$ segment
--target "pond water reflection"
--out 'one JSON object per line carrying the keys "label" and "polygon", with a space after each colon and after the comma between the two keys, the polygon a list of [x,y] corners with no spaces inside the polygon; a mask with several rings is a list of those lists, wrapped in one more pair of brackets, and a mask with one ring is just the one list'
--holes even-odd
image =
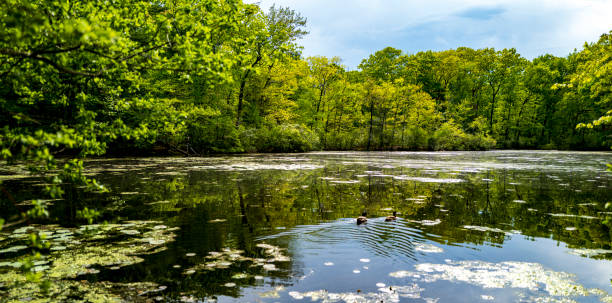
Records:
{"label": "pond water reflection", "polygon": [[[96,271],[84,273],[78,279],[116,283],[151,282],[163,287],[141,293],[140,297],[167,301],[274,302],[280,301],[377,302],[472,302],[493,300],[497,302],[612,302],[612,262],[610,209],[606,210],[605,204],[612,201],[612,174],[605,171],[605,164],[612,161],[611,153],[493,151],[489,152],[371,152],[332,152],[200,158],[99,159],[87,162],[88,173],[112,189],[113,194],[87,194],[75,189],[67,192],[66,201],[54,201],[50,215],[65,228],[72,228],[80,202],[89,201],[104,210],[104,219],[119,222],[127,220],[154,220],[173,231],[172,241],[139,240],[151,245],[164,244],[166,249],[140,255],[143,261],[121,266],[98,266]],[[8,180],[4,182],[23,199],[36,196],[33,179]],[[366,210],[369,218],[367,224],[356,226],[355,218]],[[19,253],[0,251],[0,262],[13,258]],[[17,212],[4,199],[1,204],[5,213]],[[399,218],[391,223],[383,219],[396,210]],[[137,233],[121,228],[123,234]],[[0,248],[8,247],[6,239]]]}

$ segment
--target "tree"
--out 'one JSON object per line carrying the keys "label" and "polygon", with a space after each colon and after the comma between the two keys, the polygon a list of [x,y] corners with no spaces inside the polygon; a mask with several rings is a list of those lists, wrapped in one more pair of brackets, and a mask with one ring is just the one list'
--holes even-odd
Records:
{"label": "tree", "polygon": [[[211,40],[211,36],[224,36],[237,29],[237,13],[242,5],[240,1],[143,1],[121,2],[95,1],[79,2],[10,0],[1,3],[0,36],[0,115],[5,118],[0,121],[0,146],[3,158],[10,162],[22,160],[29,164],[31,171],[45,175],[57,167],[56,154],[67,154],[76,158],[65,163],[60,174],[51,178],[53,185],[46,188],[51,196],[62,195],[61,182],[70,182],[90,185],[93,189],[103,189],[94,181],[82,176],[82,162],[78,158],[105,153],[110,144],[119,140],[137,145],[162,140],[168,134],[176,137],[184,131],[185,122],[191,115],[206,114],[207,109],[178,99],[179,94],[167,94],[163,92],[178,91],[195,77],[206,78],[210,85],[227,81],[233,59],[228,53],[216,52],[216,46]],[[164,81],[156,86],[154,79],[165,79],[168,75],[181,81]]]}
{"label": "tree", "polygon": [[391,47],[387,47],[371,55],[366,59],[362,60],[358,67],[369,77],[378,81],[392,81],[400,77],[403,67],[401,59],[402,51]]}
{"label": "tree", "polygon": [[283,60],[288,57],[299,57],[299,48],[295,41],[307,33],[302,29],[306,23],[306,19],[291,9],[283,7],[279,8],[272,6],[267,14],[262,13],[255,7],[251,7],[250,12],[255,11],[251,14],[246,14],[246,18],[243,23],[241,32],[248,38],[237,41],[240,42],[233,45],[233,51],[239,59],[238,60],[237,71],[239,82],[237,107],[236,112],[236,125],[240,124],[241,116],[243,111],[245,94],[245,88],[249,80],[252,73],[257,72],[257,68],[263,65],[271,70],[278,60]]}
{"label": "tree", "polygon": [[330,88],[334,82],[340,79],[343,69],[340,64],[340,58],[338,57],[329,58],[321,56],[317,56],[313,57],[310,57],[306,59],[308,63],[310,71],[309,70],[311,84],[315,89],[317,98],[314,102],[314,124],[316,124],[319,119],[319,113],[321,109],[321,105],[325,102],[324,98],[326,97]]}
{"label": "tree", "polygon": [[594,101],[595,106],[594,111],[595,117],[591,123],[582,123],[578,124],[578,128],[591,128],[599,126],[603,128],[604,134],[611,129],[607,126],[612,125],[612,86],[612,30],[600,37],[597,43],[585,44],[584,50],[576,55],[577,66],[575,75],[574,73],[570,80],[570,84],[577,89],[579,93],[585,94]]}

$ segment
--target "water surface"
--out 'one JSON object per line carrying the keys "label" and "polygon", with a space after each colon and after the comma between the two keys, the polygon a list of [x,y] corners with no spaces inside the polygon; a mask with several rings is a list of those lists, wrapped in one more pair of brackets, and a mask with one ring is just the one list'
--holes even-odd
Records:
{"label": "water surface", "polygon": [[[152,282],[162,287],[153,292],[143,292],[140,297],[168,301],[272,302],[300,301],[343,302],[590,302],[611,301],[612,256],[611,241],[612,214],[604,205],[612,200],[612,174],[605,171],[605,164],[612,161],[611,153],[492,151],[488,152],[330,152],[201,158],[98,159],[87,162],[88,173],[112,189],[112,195],[84,193],[76,189],[67,193],[66,200],[53,202],[51,217],[67,228],[74,226],[76,209],[85,201],[104,211],[104,219],[119,223],[129,220],[154,220],[157,225],[147,230],[168,229],[173,231],[173,237],[155,236],[157,240],[143,240],[157,250],[141,255],[142,261],[120,267],[100,266],[94,271],[79,273],[78,279],[115,283]],[[3,184],[12,189],[21,200],[36,196],[36,180],[28,178],[8,180]],[[357,225],[355,220],[365,210],[368,214],[368,224]],[[398,211],[398,219],[389,223],[384,220],[393,211]],[[1,200],[6,213],[16,212],[7,201]],[[7,260],[16,256],[10,251],[0,255]]]}

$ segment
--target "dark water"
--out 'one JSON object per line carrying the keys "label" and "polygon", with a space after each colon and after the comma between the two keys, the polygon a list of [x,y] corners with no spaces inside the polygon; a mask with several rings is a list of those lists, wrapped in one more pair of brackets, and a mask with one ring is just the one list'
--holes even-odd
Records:
{"label": "dark water", "polygon": [[[100,273],[82,276],[91,281],[131,282],[151,281],[168,287],[154,296],[165,301],[274,302],[300,301],[345,302],[588,302],[611,301],[612,255],[611,245],[612,209],[606,209],[605,204],[612,201],[612,173],[605,171],[605,164],[612,161],[612,153],[494,151],[490,152],[388,153],[367,153],[353,152],[263,155],[205,158],[164,158],[95,160],[87,163],[89,173],[112,189],[113,194],[95,195],[73,190],[66,194],[67,202],[53,204],[51,216],[66,225],[72,224],[78,204],[88,200],[104,211],[104,220],[161,220],[166,226],[178,227],[175,240],[167,244],[167,250],[144,256],[143,262],[117,269],[100,268]],[[36,195],[26,179],[4,182],[25,199]],[[367,224],[357,226],[355,218],[367,210],[369,219]],[[398,211],[398,220],[385,223],[385,217]],[[4,203],[7,214],[12,210]]]}

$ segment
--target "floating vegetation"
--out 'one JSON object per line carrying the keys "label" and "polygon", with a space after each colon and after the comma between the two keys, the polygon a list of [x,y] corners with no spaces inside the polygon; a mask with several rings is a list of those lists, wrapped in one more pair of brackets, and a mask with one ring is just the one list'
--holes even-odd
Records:
{"label": "floating vegetation", "polygon": [[28,247],[24,245],[18,245],[4,249],[2,249],[0,250],[0,254],[5,253],[11,253],[26,249]]}
{"label": "floating vegetation", "polygon": [[569,218],[573,218],[592,219],[601,219],[596,217],[591,216],[583,215],[565,214],[561,213],[546,213],[549,215],[553,217]]}
{"label": "floating vegetation", "polygon": [[265,170],[285,170],[289,171],[298,170],[312,170],[322,168],[324,167],[320,165],[308,164],[304,163],[296,164],[291,163],[285,164],[273,164],[253,162],[243,162],[239,163],[221,164],[213,165],[209,165],[188,167],[192,170],[212,170],[235,171],[242,171]]}
{"label": "floating vegetation", "polygon": [[291,291],[288,293],[293,299],[300,300],[304,299],[304,296],[300,293],[296,291]]}
{"label": "floating vegetation", "polygon": [[149,205],[165,204],[171,203],[170,202],[169,200],[160,200],[162,201],[158,201],[147,203],[145,204]]}
{"label": "floating vegetation", "polygon": [[14,174],[10,175],[0,175],[0,181],[17,180],[19,179],[32,178],[32,175],[28,174]]}
{"label": "floating vegetation", "polygon": [[433,226],[441,223],[442,222],[440,219],[437,219],[433,220],[406,220],[410,222],[419,224],[427,226]]}
{"label": "floating vegetation", "polygon": [[405,200],[410,201],[414,201],[415,203],[418,202],[423,202],[426,200],[423,198],[408,198]]}
{"label": "floating vegetation", "polygon": [[417,177],[413,177],[402,175],[398,176],[393,176],[394,179],[399,180],[405,180],[421,182],[426,183],[458,183],[465,182],[464,180],[460,179],[439,178]]}
{"label": "floating vegetation", "polygon": [[[318,299],[333,302],[359,302],[436,301],[436,295],[448,291],[449,281],[462,282],[451,287],[459,299],[471,302],[505,300],[511,301],[556,302],[544,289],[548,286],[538,282],[538,289],[512,288],[512,282],[506,282],[507,289],[483,289],[460,281],[450,269],[414,269],[413,262],[429,262],[458,267],[458,264],[438,260],[472,258],[497,262],[500,254],[516,260],[544,260],[550,251],[566,255],[571,264],[556,259],[550,261],[555,270],[573,272],[586,278],[583,285],[592,296],[600,296],[591,287],[608,284],[607,279],[589,278],[588,274],[605,272],[607,263],[568,255],[609,259],[612,253],[603,249],[569,249],[565,245],[608,248],[600,220],[582,220],[563,215],[540,216],[546,213],[562,213],[606,217],[604,205],[611,195],[595,186],[610,183],[609,173],[596,183],[585,186],[589,173],[583,167],[565,166],[552,167],[517,164],[475,159],[472,154],[444,153],[452,163],[442,163],[436,154],[405,153],[400,156],[358,153],[356,158],[365,157],[363,163],[347,162],[355,170],[350,173],[335,160],[295,155],[310,160],[293,164],[323,164],[324,169],[313,171],[247,171],[261,168],[197,171],[196,165],[233,165],[239,162],[284,165],[293,160],[272,163],[269,156],[174,159],[155,159],[157,167],[134,173],[136,158],[119,171],[121,178],[104,172],[100,180],[126,192],[140,192],[149,196],[107,195],[93,197],[88,194],[69,195],[83,205],[93,199],[98,210],[110,201],[113,208],[104,207],[104,219],[129,216],[155,217],[190,227],[168,253],[147,257],[142,255],[162,251],[170,240],[145,233],[152,231],[167,233],[173,229],[160,223],[108,225],[91,225],[81,228],[49,227],[41,232],[51,244],[49,256],[33,265],[45,275],[61,264],[75,278],[51,278],[59,284],[66,280],[66,292],[84,301],[88,298],[133,300],[116,297],[118,284],[100,284],[103,279],[122,276],[120,281],[137,281],[144,278],[165,282],[172,291],[165,294],[161,287],[143,288],[144,300],[210,302],[215,301],[281,301]],[[29,233],[40,230],[38,226],[12,230],[16,225],[9,225],[0,236],[0,275],[17,272],[23,258],[31,249],[16,249],[28,245]],[[397,210],[405,217],[392,224],[381,224],[385,217],[372,218],[368,226],[356,228],[351,218],[365,209],[374,217]],[[93,265],[85,264],[75,269],[54,260],[67,252],[66,264],[76,248],[86,258],[100,258]],[[18,201],[28,201],[37,195],[29,191],[33,183],[6,182],[25,195]],[[49,209],[52,220],[62,221],[70,212],[64,206],[68,199]],[[292,285],[291,293],[269,292],[270,299],[252,298],[260,291],[267,291],[280,284]],[[179,191],[163,185],[172,181],[177,170],[190,175]],[[402,264],[410,270],[403,281],[384,276]],[[512,229],[521,229],[526,237],[505,237]],[[11,286],[0,281],[0,301]],[[425,284],[433,275],[446,276],[438,279],[441,285]],[[269,244],[290,248],[297,260],[289,264],[289,251]],[[546,176],[551,169],[561,177],[553,182]],[[590,298],[569,298],[565,301],[598,301]],[[98,249],[80,250],[86,245],[102,246]],[[132,249],[142,245],[149,248],[141,253]],[[596,168],[600,163],[586,167],[601,172],[606,167]],[[457,181],[452,184],[438,183],[446,178]],[[559,182],[569,182],[571,187],[559,188]],[[522,182],[521,186],[509,186],[509,181]],[[53,288],[60,301],[67,298]],[[529,256],[521,255],[522,248],[528,248]],[[481,269],[489,276],[496,275],[487,273],[499,269]],[[485,185],[482,177],[496,180]],[[83,291],[79,282],[94,290]],[[16,301],[27,296],[11,295]],[[135,262],[152,262],[127,267]],[[602,263],[602,271],[592,270]],[[97,290],[101,285],[114,288]],[[365,175],[358,175],[367,169],[372,170]],[[427,288],[427,299],[421,288]],[[576,195],[576,187],[584,192]],[[354,281],[338,281],[339,277]],[[123,288],[128,294],[136,291]],[[562,243],[552,248],[552,242]],[[326,288],[331,292],[316,290]]]}
{"label": "floating vegetation", "polygon": [[589,249],[584,248],[580,249],[571,249],[566,252],[573,255],[575,255],[585,257],[590,257],[588,258],[599,256],[601,255],[612,254],[612,250],[604,249]]}
{"label": "floating vegetation", "polygon": [[154,174],[158,175],[175,176],[182,176],[186,175],[186,173],[173,171],[168,171],[166,172],[158,172]]}
{"label": "floating vegetation", "polygon": [[518,231],[505,231],[498,228],[494,228],[483,226],[478,226],[464,225],[463,228],[470,230],[474,230],[484,232],[492,232],[508,234],[519,233]]}
{"label": "floating vegetation", "polygon": [[421,243],[416,243],[414,248],[417,252],[418,251],[426,253],[442,253],[444,250],[441,248],[431,244]]}
{"label": "floating vegetation", "polygon": [[358,180],[333,180],[329,182],[331,183],[342,184],[353,184],[360,183],[360,181]]}
{"label": "floating vegetation", "polygon": [[269,261],[267,262],[287,262],[291,259],[283,254],[284,249],[271,245],[263,243],[260,243],[255,246],[265,249],[264,250],[264,251],[267,255],[272,256],[272,258],[267,260]]}
{"label": "floating vegetation", "polygon": [[20,262],[0,262],[0,267],[9,267],[18,268],[22,266],[22,263]]}
{"label": "floating vegetation", "polygon": [[[47,278],[51,280],[51,286],[47,296],[59,301],[67,300],[75,297],[82,298],[86,301],[121,301],[122,298],[131,294],[145,292],[158,287],[153,283],[135,283],[128,287],[123,284],[106,282],[84,283],[72,279],[80,275],[99,273],[101,268],[116,269],[121,267],[138,263],[144,260],[139,256],[156,253],[165,249],[162,244],[175,240],[174,228],[154,228],[158,222],[152,221],[130,221],[122,224],[86,225],[78,229],[70,228],[62,228],[56,225],[36,226],[41,234],[45,234],[47,239],[51,244],[50,254],[43,259],[34,262],[34,271],[44,271]],[[19,284],[19,287],[10,287],[4,295],[8,301],[43,298],[36,283],[26,281],[24,275],[11,268],[18,268],[22,265],[18,262],[9,260],[0,264],[3,268],[0,272],[0,284],[5,285]],[[16,229],[13,234],[22,235],[34,227]]]}
{"label": "floating vegetation", "polygon": [[277,286],[272,290],[265,292],[263,292],[259,293],[260,297],[265,298],[278,298],[280,297],[279,292],[283,291],[286,289],[282,286]]}
{"label": "floating vegetation", "polygon": [[140,232],[136,230],[128,229],[124,230],[120,230],[121,233],[128,235],[136,235],[140,234]]}
{"label": "floating vegetation", "polygon": [[14,230],[13,233],[14,234],[24,234],[35,229],[34,228],[33,226],[25,226]]}
{"label": "floating vegetation", "polygon": [[574,275],[563,272],[558,272],[547,269],[538,263],[518,262],[510,262],[492,263],[481,261],[463,261],[453,262],[448,259],[446,264],[440,264],[424,263],[415,265],[416,271],[398,271],[390,273],[391,278],[410,278],[414,281],[430,283],[442,280],[446,281],[467,283],[485,288],[523,288],[532,291],[545,292],[547,296],[560,297],[567,297],[590,296],[594,295],[601,296],[608,295],[601,289],[588,289],[576,282]]}
{"label": "floating vegetation", "polygon": [[[425,290],[416,284],[414,284],[403,286],[394,286],[386,287],[383,282],[376,285],[382,284],[382,287],[378,288],[378,292],[360,293],[362,292],[354,293],[350,292],[340,293],[333,293],[326,290],[320,290],[304,292],[292,291],[287,294],[296,300],[300,300],[308,298],[313,302],[317,301],[328,302],[344,302],[348,303],[363,302],[400,302],[401,298],[416,299],[421,298],[421,292]],[[427,303],[429,298],[423,298]]]}
{"label": "floating vegetation", "polygon": [[249,275],[244,273],[237,273],[239,274],[234,274],[232,277],[232,279],[245,279],[249,277]]}
{"label": "floating vegetation", "polygon": [[[253,258],[244,256],[244,250],[234,250],[227,248],[219,252],[214,251],[210,252],[205,258],[205,261],[189,268],[184,271],[184,275],[188,272],[205,271],[214,271],[220,269],[225,269],[229,268],[233,265],[242,262],[250,262],[252,267],[260,267],[267,271],[277,271],[278,269],[274,263],[275,262],[287,262],[291,259],[283,254],[284,249],[264,243],[259,243],[256,246],[262,249],[264,254],[268,256],[268,258]],[[248,275],[241,273],[231,277],[235,279],[243,279],[248,277]]]}
{"label": "floating vegetation", "polygon": [[9,302],[21,302],[25,301],[38,302],[47,302],[51,301],[60,302],[73,302],[77,297],[83,302],[112,302],[139,301],[144,301],[141,296],[159,289],[157,284],[149,282],[125,283],[100,282],[90,283],[86,281],[64,280],[55,280],[51,283],[46,296],[40,293],[38,285],[24,280],[23,275],[10,273],[0,275],[0,281],[5,279],[11,281],[17,281],[21,286],[10,289],[4,298]]}

